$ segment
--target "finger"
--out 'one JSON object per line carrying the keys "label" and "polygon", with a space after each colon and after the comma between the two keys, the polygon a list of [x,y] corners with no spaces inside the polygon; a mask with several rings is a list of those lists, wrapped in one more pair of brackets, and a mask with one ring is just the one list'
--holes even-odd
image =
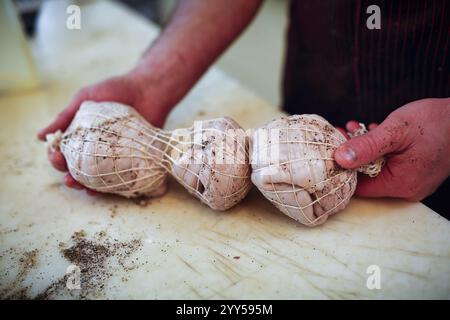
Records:
{"label": "finger", "polygon": [[60,171],[64,172],[68,171],[67,164],[65,159],[62,153],[58,151],[49,151],[49,152],[48,156],[50,161],[54,168]]}
{"label": "finger", "polygon": [[61,113],[59,113],[57,117],[47,127],[43,129],[38,132],[38,138],[44,142],[47,134],[53,133],[58,130],[65,131],[71,122],[75,114],[78,110],[82,101],[86,100],[84,94],[78,94],[73,100]]}
{"label": "finger", "polygon": [[64,183],[65,183],[67,187],[79,190],[85,189],[85,187],[78,182],[68,173],[64,176]]}
{"label": "finger", "polygon": [[347,169],[353,169],[376,160],[386,154],[400,149],[401,148],[407,134],[406,130],[392,120],[387,120],[374,129],[363,135],[351,139],[340,145],[335,151],[334,156],[339,165]]}
{"label": "finger", "polygon": [[378,125],[377,123],[370,123],[368,127],[369,129],[370,130],[371,130],[375,129]]}
{"label": "finger", "polygon": [[358,175],[358,181],[355,193],[355,195],[362,197],[380,197],[393,196],[396,194],[396,190],[392,190],[392,184],[388,182],[392,180],[387,170],[382,170],[378,176],[374,178],[371,178],[365,175],[361,174]]}
{"label": "finger", "polygon": [[336,127],[337,130],[342,133],[347,140],[350,139],[350,138],[347,133],[344,129],[340,127]]}
{"label": "finger", "polygon": [[358,129],[360,128],[360,126],[359,122],[355,121],[356,120],[351,120],[346,123],[346,128],[348,132],[352,133]]}

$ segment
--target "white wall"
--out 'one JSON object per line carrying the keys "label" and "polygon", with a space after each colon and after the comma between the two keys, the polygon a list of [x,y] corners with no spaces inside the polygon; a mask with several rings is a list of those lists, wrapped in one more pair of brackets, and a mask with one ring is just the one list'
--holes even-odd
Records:
{"label": "white wall", "polygon": [[229,74],[240,80],[243,84],[259,94],[277,108],[280,104],[280,95],[285,42],[285,30],[287,26],[288,5],[290,1],[284,0],[266,0],[263,5],[258,15],[251,25],[219,60],[218,65]]}

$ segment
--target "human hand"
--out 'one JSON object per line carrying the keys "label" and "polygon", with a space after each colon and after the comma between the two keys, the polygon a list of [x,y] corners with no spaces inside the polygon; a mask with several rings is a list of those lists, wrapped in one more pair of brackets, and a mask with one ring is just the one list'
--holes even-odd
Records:
{"label": "human hand", "polygon": [[[335,152],[335,160],[344,168],[353,169],[385,156],[386,163],[379,175],[375,179],[363,175],[358,181],[356,194],[365,197],[394,197],[403,198],[410,201],[420,201],[435,191],[438,187],[450,174],[450,98],[443,99],[423,99],[408,104],[391,113],[380,125],[371,124],[370,132],[362,136],[356,137],[342,144]],[[346,125],[348,131],[355,131],[357,123],[351,122]]]}
{"label": "human hand", "polygon": [[[96,101],[112,101],[121,103],[132,106],[148,121],[154,125],[160,127],[164,124],[165,119],[170,109],[167,108],[158,96],[157,90],[152,90],[150,83],[136,72],[131,72],[123,76],[120,76],[108,79],[82,89],[77,93],[71,102],[55,119],[52,123],[38,133],[38,138],[44,141],[47,134],[53,133],[58,130],[65,131],[71,122],[82,102],[87,100]],[[49,160],[56,169],[63,172],[69,171],[64,157],[61,152],[52,150],[48,154]],[[77,189],[85,189],[68,172],[64,178],[65,184],[69,187]],[[91,190],[87,190],[91,195],[96,193]]]}

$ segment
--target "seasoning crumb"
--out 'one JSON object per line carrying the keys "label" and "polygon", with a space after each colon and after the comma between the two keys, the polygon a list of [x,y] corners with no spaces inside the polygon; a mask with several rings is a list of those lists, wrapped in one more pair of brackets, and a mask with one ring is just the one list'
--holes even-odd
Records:
{"label": "seasoning crumb", "polygon": [[72,236],[72,239],[75,240],[79,240],[85,237],[86,236],[86,232],[82,229],[82,230],[75,232],[74,233]]}
{"label": "seasoning crumb", "polygon": [[59,242],[58,245],[59,248],[62,249],[67,247],[67,244],[64,242]]}
{"label": "seasoning crumb", "polygon": [[110,213],[111,212],[110,216],[111,218],[115,218],[115,216],[116,216],[118,212],[117,213],[118,205],[116,204],[114,205],[113,206],[109,208]]}
{"label": "seasoning crumb", "polygon": [[[61,255],[73,265],[77,266],[81,272],[80,289],[69,290],[66,285],[70,275],[65,275],[52,283],[44,290],[35,297],[35,299],[53,299],[57,297],[84,299],[94,297],[98,298],[103,296],[106,289],[106,281],[120,270],[128,271],[137,268],[133,260],[130,265],[129,257],[139,249],[142,245],[140,240],[133,240],[126,242],[120,242],[116,239],[110,239],[105,231],[101,231],[95,234],[93,238],[88,238],[85,230],[74,232],[71,238],[73,242],[69,248],[65,243],[61,242],[59,244]],[[127,277],[122,276],[122,282],[128,281]]]}
{"label": "seasoning crumb", "polygon": [[151,199],[147,197],[137,197],[139,198],[134,198],[133,201],[136,204],[141,207],[147,207],[150,203],[151,205]]}
{"label": "seasoning crumb", "polygon": [[[2,258],[5,254],[11,255],[11,260],[15,260],[19,255],[18,263],[19,269],[17,273],[13,282],[8,285],[0,290],[0,299],[4,300],[7,299],[21,299],[19,300],[28,299],[29,294],[30,286],[25,286],[23,283],[30,270],[36,267],[37,264],[39,251],[36,249],[22,253],[13,248],[1,253]],[[4,275],[2,276],[6,276],[8,274],[8,270]]]}

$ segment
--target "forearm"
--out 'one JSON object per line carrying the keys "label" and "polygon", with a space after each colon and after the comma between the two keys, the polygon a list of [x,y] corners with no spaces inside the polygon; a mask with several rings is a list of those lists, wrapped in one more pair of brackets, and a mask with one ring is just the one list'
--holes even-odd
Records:
{"label": "forearm", "polygon": [[206,70],[251,21],[261,4],[261,0],[207,0],[181,0],[169,23],[160,36],[144,54],[133,73],[144,79],[147,84],[156,88],[161,92],[166,93],[167,98],[162,102],[165,108],[172,108],[191,88]]}

